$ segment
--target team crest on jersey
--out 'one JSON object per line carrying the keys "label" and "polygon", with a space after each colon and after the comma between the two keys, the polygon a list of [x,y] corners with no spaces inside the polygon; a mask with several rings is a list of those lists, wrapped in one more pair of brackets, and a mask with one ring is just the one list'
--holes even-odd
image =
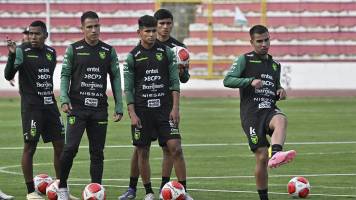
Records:
{"label": "team crest on jersey", "polygon": [[274,63],[272,65],[273,70],[276,71],[277,69],[277,65],[278,64]]}
{"label": "team crest on jersey", "polygon": [[156,53],[156,58],[159,62],[160,61],[163,59],[163,54],[161,53]]}
{"label": "team crest on jersey", "polygon": [[100,50],[99,55],[101,59],[105,59],[106,55],[107,54],[103,51],[101,51]]}
{"label": "team crest on jersey", "polygon": [[48,53],[46,53],[46,56],[47,60],[52,61],[52,54]]}

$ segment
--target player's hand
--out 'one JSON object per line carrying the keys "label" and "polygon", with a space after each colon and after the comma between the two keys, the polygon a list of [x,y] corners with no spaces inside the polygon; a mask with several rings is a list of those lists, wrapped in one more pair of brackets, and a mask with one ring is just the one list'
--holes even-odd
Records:
{"label": "player's hand", "polygon": [[116,111],[113,115],[113,121],[116,122],[120,121],[122,119],[123,115],[122,113],[116,113]]}
{"label": "player's hand", "polygon": [[16,52],[16,43],[7,37],[7,47],[9,51],[9,52],[14,53]]}
{"label": "player's hand", "polygon": [[179,111],[178,109],[173,108],[171,112],[170,113],[169,119],[177,126],[178,126],[180,120],[180,116]]}
{"label": "player's hand", "polygon": [[277,97],[280,97],[276,100],[285,100],[287,96],[286,91],[282,88],[280,89],[278,89],[277,92]]}
{"label": "player's hand", "polygon": [[70,104],[66,103],[64,103],[64,105],[63,103],[61,107],[63,112],[69,114],[71,113],[72,107]]}
{"label": "player's hand", "polygon": [[189,69],[189,64],[178,64],[179,74],[181,77],[183,75],[186,69]]}
{"label": "player's hand", "polygon": [[131,121],[131,125],[138,128],[142,128],[142,126],[140,118],[137,116],[135,112],[130,112],[129,114]]}
{"label": "player's hand", "polygon": [[13,79],[9,81],[9,84],[14,87],[15,85],[15,79]]}
{"label": "player's hand", "polygon": [[254,88],[258,88],[257,89],[262,87],[263,86],[262,81],[261,79],[255,79],[251,82],[251,86],[253,86]]}

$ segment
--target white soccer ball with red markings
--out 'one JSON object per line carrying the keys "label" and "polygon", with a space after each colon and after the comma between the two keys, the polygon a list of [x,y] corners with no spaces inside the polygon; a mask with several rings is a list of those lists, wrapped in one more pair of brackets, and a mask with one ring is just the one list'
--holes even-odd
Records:
{"label": "white soccer ball with red markings", "polygon": [[82,196],[84,200],[106,200],[106,194],[105,190],[103,186],[97,183],[91,183],[87,185],[86,186],[83,191]]}
{"label": "white soccer ball with red markings", "polygon": [[161,191],[161,195],[163,199],[164,200],[185,200],[185,190],[183,185],[176,181],[171,181],[167,183],[163,186],[163,187]]}
{"label": "white soccer ball with red markings", "polygon": [[290,195],[296,198],[307,198],[310,192],[310,184],[308,180],[306,178],[302,177],[294,177],[289,181],[287,186],[288,192]]}
{"label": "white soccer ball with red markings", "polygon": [[57,200],[57,194],[58,190],[59,180],[54,180],[56,181],[52,181],[48,186],[46,189],[46,196],[47,196],[49,200]]}
{"label": "white soccer ball with red markings", "polygon": [[47,186],[54,180],[47,174],[43,173],[44,174],[39,174],[37,175],[33,178],[35,189],[38,193],[45,194],[46,194],[46,190]]}
{"label": "white soccer ball with red markings", "polygon": [[174,52],[176,56],[178,66],[179,65],[188,65],[189,63],[190,57],[188,49],[187,49],[183,47],[177,46],[173,47],[172,49]]}

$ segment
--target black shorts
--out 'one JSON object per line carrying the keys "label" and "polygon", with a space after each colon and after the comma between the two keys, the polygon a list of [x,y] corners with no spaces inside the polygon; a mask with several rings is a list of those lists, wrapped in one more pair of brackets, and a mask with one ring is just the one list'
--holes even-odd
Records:
{"label": "black shorts", "polygon": [[27,107],[23,107],[21,112],[24,142],[26,143],[31,142],[38,142],[40,135],[45,143],[64,139],[64,128],[58,108],[55,104],[52,106],[46,106],[46,108],[40,109],[33,108],[29,106]]}
{"label": "black shorts", "polygon": [[254,153],[258,148],[263,147],[269,147],[270,145],[269,141],[267,139],[266,135],[272,136],[273,132],[274,131],[269,128],[269,124],[274,115],[276,115],[280,114],[285,116],[285,114],[277,108],[273,109],[264,109],[260,110],[252,115],[248,116],[246,116],[241,120],[242,126],[243,129],[248,139],[250,150]]}
{"label": "black shorts", "polygon": [[141,129],[137,128],[138,127],[131,126],[132,131],[132,139],[133,145],[138,146],[149,146],[152,141],[159,139],[159,146],[166,146],[166,142],[171,139],[179,139],[181,138],[178,127],[175,126],[169,119],[169,115],[170,111],[166,110],[162,111],[163,110],[157,110],[153,111],[149,110],[142,111],[140,110],[136,110],[136,115],[140,118],[142,127]]}

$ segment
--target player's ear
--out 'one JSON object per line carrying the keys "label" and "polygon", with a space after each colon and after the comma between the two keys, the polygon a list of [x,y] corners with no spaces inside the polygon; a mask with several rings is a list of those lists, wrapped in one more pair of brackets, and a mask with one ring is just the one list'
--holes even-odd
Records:
{"label": "player's ear", "polygon": [[44,34],[46,40],[48,37],[48,32],[46,32]]}

